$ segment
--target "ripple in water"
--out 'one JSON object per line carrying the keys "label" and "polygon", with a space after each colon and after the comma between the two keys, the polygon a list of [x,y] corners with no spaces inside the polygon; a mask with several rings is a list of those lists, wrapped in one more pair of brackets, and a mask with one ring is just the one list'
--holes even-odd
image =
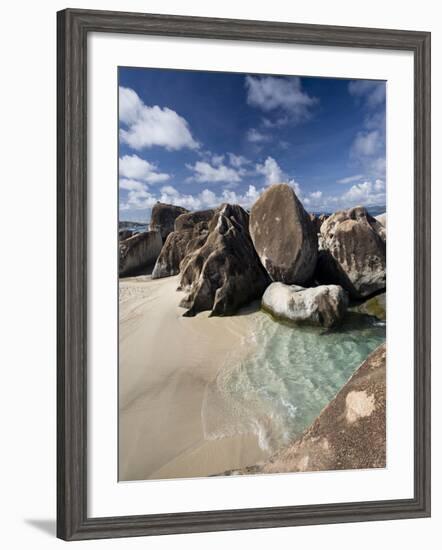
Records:
{"label": "ripple in water", "polygon": [[246,359],[238,360],[233,354],[212,383],[207,386],[203,402],[202,417],[205,439],[216,439],[239,434],[256,433],[261,448],[271,453],[301,434],[335,395],[366,357],[385,340],[386,332],[385,324],[365,315],[349,314],[340,328],[328,330],[312,327],[299,327],[289,326],[276,322],[264,313],[258,313],[256,330],[245,343],[252,349]]}

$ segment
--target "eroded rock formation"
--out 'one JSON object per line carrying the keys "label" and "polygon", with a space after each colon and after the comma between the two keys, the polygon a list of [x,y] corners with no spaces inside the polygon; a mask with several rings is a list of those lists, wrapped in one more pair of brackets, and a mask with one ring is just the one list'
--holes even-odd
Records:
{"label": "eroded rock formation", "polygon": [[367,297],[385,288],[386,284],[386,235],[385,228],[362,207],[357,207],[338,212],[330,216],[321,226],[321,246],[315,278],[322,284],[339,284],[344,288],[355,298]]}
{"label": "eroded rock formation", "polygon": [[202,246],[208,234],[208,222],[201,221],[192,227],[175,231],[169,234],[162,248],[152,273],[152,278],[154,279],[176,275],[180,272],[180,265],[185,256]]}
{"label": "eroded rock formation", "polygon": [[160,253],[162,246],[162,239],[160,233],[156,231],[148,231],[136,234],[129,238],[119,243],[119,276],[126,276],[135,274],[145,267],[154,264]]}
{"label": "eroded rock formation", "polygon": [[260,298],[270,281],[260,262],[252,243],[248,229],[249,215],[238,205],[223,204],[218,210],[210,222],[208,228],[208,235],[203,244],[193,252],[187,255],[181,263],[181,269],[180,288],[185,291],[186,295],[181,302],[181,306],[187,308],[186,316],[191,316],[201,311],[210,310],[212,315],[228,315],[233,313],[240,307],[255,299]]}
{"label": "eroded rock formation", "polygon": [[182,207],[158,202],[153,206],[151,215],[150,228],[151,231],[159,231],[164,242],[169,234],[174,230],[174,223],[177,217],[189,211]]}

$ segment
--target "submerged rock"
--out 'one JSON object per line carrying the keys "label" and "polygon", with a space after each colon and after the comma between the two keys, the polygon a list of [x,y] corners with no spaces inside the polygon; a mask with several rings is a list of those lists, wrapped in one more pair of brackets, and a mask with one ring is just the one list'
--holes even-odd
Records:
{"label": "submerged rock", "polygon": [[382,293],[373,297],[361,304],[355,308],[358,312],[373,316],[385,322],[386,318],[386,293]]}
{"label": "submerged rock", "polygon": [[372,352],[334,398],[323,410],[302,436],[283,450],[278,452],[265,464],[257,468],[254,472],[270,473],[378,468],[384,468],[386,464],[386,346],[383,344]]}
{"label": "submerged rock", "polygon": [[277,318],[303,324],[309,324],[327,327],[331,327],[341,321],[346,311],[348,303],[347,293],[338,285],[325,285],[306,289],[295,285],[286,285],[282,283],[272,283],[266,290],[262,299],[262,307]]}
{"label": "submerged rock", "polygon": [[153,279],[161,278],[176,275],[180,272],[180,265],[185,256],[201,246],[205,241],[208,234],[208,223],[203,221],[198,223],[192,228],[184,229],[170,233],[167,238],[161,250],[161,252],[156,262],[152,275]]}
{"label": "submerged rock", "polygon": [[321,246],[316,273],[316,279],[323,284],[338,284],[344,287],[355,298],[360,298],[368,296],[385,288],[386,284],[386,235],[385,228],[362,207],[357,207],[338,212],[329,217],[321,226]]}
{"label": "submerged rock", "polygon": [[135,235],[119,243],[119,276],[126,276],[134,274],[143,268],[154,263],[160,253],[162,245],[162,241],[160,233],[156,231],[146,231]]}
{"label": "submerged rock", "polygon": [[186,295],[180,305],[189,309],[184,315],[191,316],[203,310],[211,310],[211,315],[228,315],[233,313],[240,307],[255,299],[260,298],[269,283],[269,279],[260,262],[252,243],[248,229],[249,215],[238,205],[225,204],[220,207],[208,226],[208,235],[203,244],[185,257],[181,264],[180,288],[185,291]]}
{"label": "submerged rock", "polygon": [[305,284],[312,276],[316,265],[318,248],[316,231],[308,213],[304,209],[297,197],[292,187],[286,184],[277,184],[270,187],[261,195],[252,207],[250,217],[250,232],[255,248],[262,263],[273,281],[277,281],[289,284]]}
{"label": "submerged rock", "polygon": [[159,231],[164,242],[169,234],[174,230],[174,223],[177,217],[188,212],[185,208],[178,206],[157,202],[153,207],[151,216],[150,227],[150,231]]}

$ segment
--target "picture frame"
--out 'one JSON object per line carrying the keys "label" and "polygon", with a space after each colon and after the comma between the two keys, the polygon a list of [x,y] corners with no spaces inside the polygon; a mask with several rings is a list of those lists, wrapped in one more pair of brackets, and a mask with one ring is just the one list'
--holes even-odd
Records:
{"label": "picture frame", "polygon": [[[57,337],[57,536],[65,540],[75,540],[293,526],[428,517],[430,513],[430,150],[430,33],[424,32],[195,17],[68,9],[57,13],[57,225],[57,305],[58,328]],[[88,58],[87,39],[89,33],[115,33],[177,37],[409,51],[414,57],[414,402],[414,498],[406,499],[309,505],[107,517],[87,517],[87,463],[87,348],[88,344],[87,259],[88,228],[87,219],[87,85]]]}

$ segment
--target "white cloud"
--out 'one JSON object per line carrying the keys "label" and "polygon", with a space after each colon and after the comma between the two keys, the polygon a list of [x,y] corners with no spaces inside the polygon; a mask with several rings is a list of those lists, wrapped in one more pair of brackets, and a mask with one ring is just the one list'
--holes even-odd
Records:
{"label": "white cloud", "polygon": [[134,191],[143,191],[148,189],[144,183],[137,180],[124,178],[120,178],[119,181],[119,188],[123,190]]}
{"label": "white cloud", "polygon": [[187,164],[186,167],[194,173],[189,179],[191,181],[195,181],[203,183],[216,183],[221,182],[236,183],[241,181],[241,175],[239,171],[231,167],[221,164],[213,165],[205,161],[198,161],[193,165]]}
{"label": "white cloud", "polygon": [[275,120],[271,120],[268,118],[263,118],[262,121],[262,125],[266,128],[279,128],[289,123],[291,119],[287,116],[283,116],[281,117],[280,117]]}
{"label": "white cloud", "polygon": [[[164,185],[158,193],[151,193],[141,181],[133,184],[128,184],[125,188],[129,189],[127,200],[120,203],[120,209],[126,211],[133,211],[148,210],[158,201],[181,206],[193,210],[208,208],[214,208],[225,202],[239,204],[245,208],[250,208],[265,189],[265,187],[259,188],[254,185],[249,185],[247,189],[241,193],[225,188],[218,193],[206,188],[195,195],[183,193],[171,185]],[[332,212],[358,205],[368,206],[385,204],[385,183],[381,178],[374,181],[369,180],[356,184],[342,194],[337,196],[324,195],[322,191],[318,190],[309,193],[303,194],[297,183],[292,180],[288,181],[294,188],[305,208],[314,212]]]}
{"label": "white cloud", "polygon": [[157,146],[164,147],[169,150],[178,150],[184,148],[196,149],[200,146],[193,137],[186,120],[168,107],[150,106],[145,105],[136,93],[131,88],[119,87],[119,115],[121,123],[127,127],[120,129],[120,140],[136,150]]}
{"label": "white cloud", "polygon": [[292,186],[298,196],[302,196],[302,192],[299,183],[294,180],[289,178],[282,169],[277,162],[273,157],[268,156],[264,163],[256,165],[256,172],[264,176],[264,181],[266,185],[271,185],[277,183],[286,183],[291,186]]}
{"label": "white cloud", "polygon": [[236,155],[232,153],[228,153],[229,162],[231,166],[238,169],[250,163],[250,160],[249,160],[243,156],[240,155]]}
{"label": "white cloud", "polygon": [[225,188],[219,195],[210,190],[206,189],[195,195],[181,193],[175,188],[169,185],[162,187],[159,195],[154,195],[148,192],[140,193],[130,192],[127,201],[120,204],[120,210],[144,210],[149,209],[158,201],[181,206],[193,210],[218,207],[221,204],[226,202],[234,204],[239,204],[245,208],[250,208],[264,189],[259,190],[253,185],[249,185],[248,189],[242,194]]}
{"label": "white cloud", "polygon": [[362,157],[373,156],[379,149],[382,145],[380,134],[377,130],[374,130],[369,132],[362,132],[358,133],[354,141],[352,148],[352,154],[358,157]]}
{"label": "white cloud", "polygon": [[135,189],[129,190],[126,200],[120,203],[120,208],[123,210],[143,210],[151,208],[157,201],[156,196],[151,193],[145,188],[141,188],[139,189]]}
{"label": "white cloud", "polygon": [[138,96],[135,91],[129,88],[119,87],[119,120],[124,124],[130,125],[136,122],[141,115],[143,107],[143,103]]}
{"label": "white cloud", "polygon": [[285,178],[284,174],[281,168],[277,162],[274,158],[269,156],[264,162],[263,164],[259,164],[255,167],[258,173],[264,175],[266,185],[270,185],[276,183],[282,183]]}
{"label": "white cloud", "polygon": [[226,156],[221,154],[219,155],[214,154],[213,156],[212,154],[212,162],[215,166],[219,166],[223,164],[225,157]]}
{"label": "white cloud", "polygon": [[[297,122],[308,118],[311,114],[311,108],[318,102],[317,98],[312,97],[302,90],[301,79],[298,77],[276,77],[268,76],[262,77],[246,76],[245,83],[247,91],[247,102],[251,105],[259,108],[267,112],[277,109],[281,109],[289,114],[292,121]],[[279,124],[286,122],[283,117],[278,119],[279,122],[273,123],[267,119],[266,125]]]}
{"label": "white cloud", "polygon": [[363,175],[361,174],[357,174],[352,176],[347,177],[337,180],[337,182],[335,183],[342,184],[346,184],[353,183],[359,181],[363,178]]}
{"label": "white cloud", "polygon": [[173,186],[169,185],[165,186],[164,185],[161,189],[161,192],[166,194],[175,195],[179,194],[179,192]]}
{"label": "white cloud", "polygon": [[383,180],[377,179],[373,184],[370,180],[354,185],[346,192],[341,196],[341,202],[349,206],[362,205],[368,206],[373,205],[381,205],[385,204],[385,186]]}
{"label": "white cloud", "polygon": [[350,81],[348,88],[350,94],[364,101],[368,107],[374,108],[384,103],[386,95],[386,86],[385,82],[361,80]]}
{"label": "white cloud", "polygon": [[165,173],[160,173],[155,170],[157,170],[155,165],[139,157],[135,154],[132,155],[125,155],[119,159],[119,173],[121,177],[132,179],[140,179],[150,183],[154,183],[166,181],[171,177]]}
{"label": "white cloud", "polygon": [[247,131],[246,138],[249,141],[253,143],[259,143],[266,142],[270,140],[269,136],[260,132],[256,129],[252,128]]}

